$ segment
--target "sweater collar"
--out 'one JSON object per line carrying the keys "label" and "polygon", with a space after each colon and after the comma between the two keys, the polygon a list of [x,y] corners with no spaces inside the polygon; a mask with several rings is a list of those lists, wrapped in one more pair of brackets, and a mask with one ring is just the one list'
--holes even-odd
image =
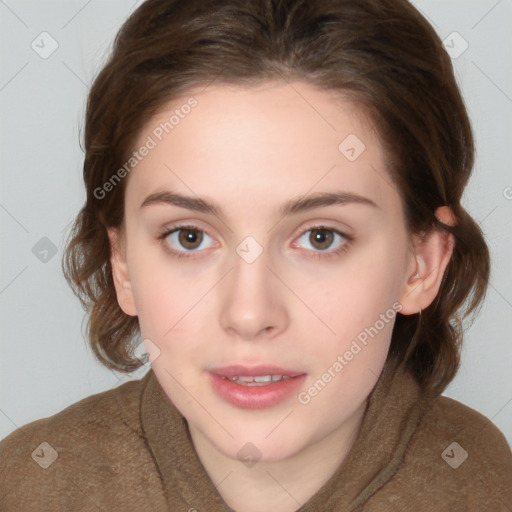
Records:
{"label": "sweater collar", "polygon": [[[411,374],[400,368],[393,370],[388,362],[369,396],[366,410],[359,433],[351,449],[342,463],[331,477],[299,510],[303,512],[326,510],[349,512],[355,510],[392,477],[399,465],[409,441],[424,410],[425,400],[421,395],[419,386]],[[176,511],[179,507],[216,512],[231,512],[230,508],[224,502],[203,467],[195,451],[185,419],[168,398],[151,368],[144,379],[145,385],[141,400],[141,424],[160,475],[170,508]]]}

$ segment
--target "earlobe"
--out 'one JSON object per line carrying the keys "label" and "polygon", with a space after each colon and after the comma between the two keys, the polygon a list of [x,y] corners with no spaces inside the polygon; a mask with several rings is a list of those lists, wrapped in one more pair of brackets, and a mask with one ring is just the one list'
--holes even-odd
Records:
{"label": "earlobe", "polygon": [[120,308],[128,315],[133,316],[137,315],[130,278],[125,254],[124,241],[117,230],[112,227],[107,229],[111,250],[111,257],[110,259],[113,279],[116,291],[117,298]]}
{"label": "earlobe", "polygon": [[[452,254],[455,242],[453,235],[439,228],[433,228],[430,232],[420,236],[413,236],[413,250],[411,256],[414,260],[415,269],[407,279],[403,287],[400,302],[402,306],[400,313],[406,315],[418,313],[426,308],[433,302],[439,291],[444,275]],[[444,206],[436,209],[436,216],[443,224],[454,225],[456,221],[450,207]]]}

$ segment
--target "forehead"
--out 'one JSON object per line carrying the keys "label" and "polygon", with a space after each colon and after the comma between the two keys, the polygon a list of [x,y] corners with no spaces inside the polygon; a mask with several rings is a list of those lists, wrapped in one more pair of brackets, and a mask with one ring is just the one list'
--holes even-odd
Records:
{"label": "forehead", "polygon": [[302,81],[266,83],[257,87],[249,87],[221,84],[196,89],[166,104],[140,131],[133,147],[137,150],[145,145],[151,147],[130,172],[126,201],[139,206],[147,195],[159,191],[170,190],[189,195],[216,197],[215,202],[248,207],[252,201],[261,208],[262,198],[268,206],[283,199],[317,191],[340,190],[369,197],[375,202],[397,201],[397,193],[386,174],[382,147],[372,127],[359,108],[339,94],[319,89]]}

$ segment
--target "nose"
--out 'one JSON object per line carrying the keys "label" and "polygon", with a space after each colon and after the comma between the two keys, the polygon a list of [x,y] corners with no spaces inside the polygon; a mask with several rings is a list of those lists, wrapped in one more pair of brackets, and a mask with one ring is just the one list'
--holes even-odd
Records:
{"label": "nose", "polygon": [[237,338],[242,341],[253,341],[273,338],[287,328],[289,318],[285,305],[284,286],[276,277],[274,271],[269,268],[269,263],[266,252],[265,251],[253,262],[249,263],[236,254],[234,258],[234,267],[226,278],[220,292],[222,296],[221,302],[220,321],[222,327],[229,335]]}

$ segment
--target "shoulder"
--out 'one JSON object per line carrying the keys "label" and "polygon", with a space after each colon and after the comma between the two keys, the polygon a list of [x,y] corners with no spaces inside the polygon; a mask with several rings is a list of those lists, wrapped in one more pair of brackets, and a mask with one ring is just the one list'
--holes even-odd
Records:
{"label": "shoulder", "polygon": [[[45,437],[60,443],[72,440],[77,443],[85,441],[89,438],[97,440],[104,433],[122,430],[129,426],[136,431],[141,429],[138,419],[139,401],[146,377],[127,382],[112,389],[91,395],[70,405],[61,411],[49,417],[36,420],[18,428],[0,442],[0,453],[5,454],[15,455],[28,444]],[[78,433],[81,437],[77,438]]]}
{"label": "shoulder", "polygon": [[467,453],[483,464],[491,458],[493,465],[499,465],[510,470],[509,476],[512,477],[512,453],[509,445],[503,433],[495,426],[491,420],[479,412],[456,400],[445,396],[439,396],[431,401],[422,419],[422,427],[427,438],[437,439],[446,442],[458,442],[465,445]]}
{"label": "shoulder", "polygon": [[512,452],[503,434],[487,417],[464,404],[445,396],[439,396],[425,402],[425,410],[408,447],[405,459],[405,465],[415,476],[417,489],[437,488],[440,504],[452,503],[454,507],[464,503],[470,510],[479,509],[485,505],[495,510],[505,510],[512,505]]}
{"label": "shoulder", "polygon": [[112,389],[86,397],[52,416],[34,421],[15,430],[0,442],[0,502],[16,498],[16,505],[20,506],[20,499],[29,510],[32,503],[26,495],[32,489],[46,492],[58,499],[72,480],[78,486],[90,484],[92,475],[99,479],[113,477],[119,470],[119,461],[130,457],[127,450],[144,444],[139,418],[140,400],[148,375],[141,379],[130,381]]}
{"label": "shoulder", "polygon": [[453,399],[443,396],[432,398],[420,398],[417,403],[420,414],[417,424],[407,441],[404,454],[397,470],[386,484],[379,489],[369,501],[368,510],[382,510],[384,504],[394,510],[421,512],[442,511],[459,512],[487,510],[503,512],[512,510],[512,452],[504,436],[491,420],[475,410]]}

